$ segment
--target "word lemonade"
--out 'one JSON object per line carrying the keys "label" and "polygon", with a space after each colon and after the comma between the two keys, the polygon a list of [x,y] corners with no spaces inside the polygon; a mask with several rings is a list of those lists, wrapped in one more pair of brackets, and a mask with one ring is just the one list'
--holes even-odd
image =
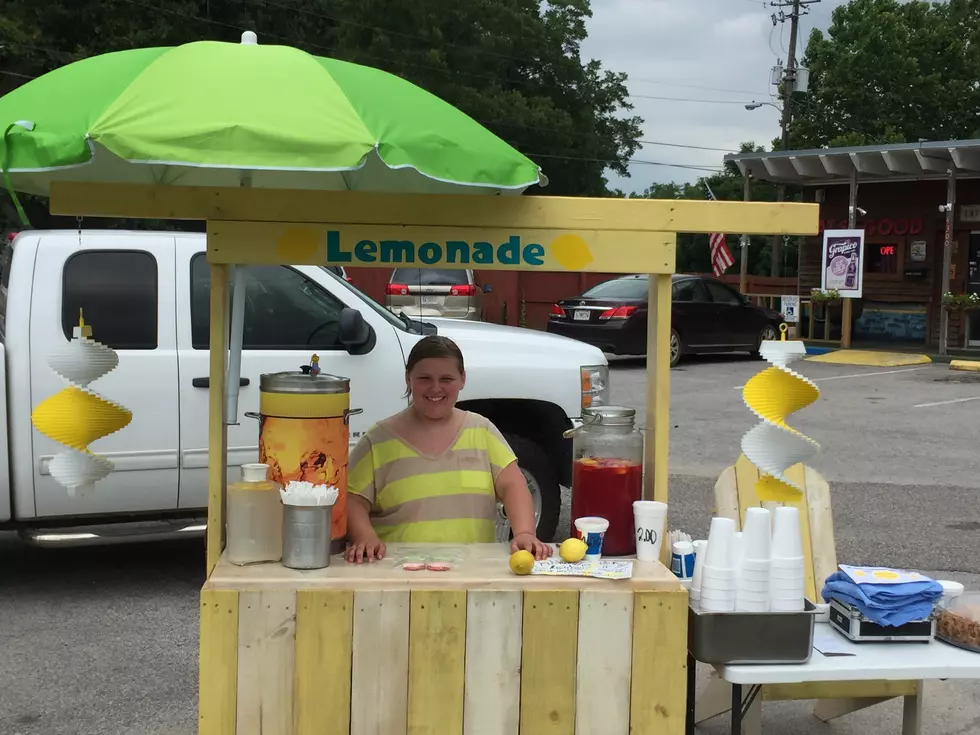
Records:
{"label": "word lemonade", "polygon": [[449,239],[438,241],[425,241],[420,244],[408,239],[362,239],[353,244],[344,242],[339,231],[329,229],[326,233],[326,263],[331,264],[344,264],[357,265],[419,263],[426,266],[456,264],[463,265],[544,267],[548,265],[548,254],[561,267],[568,270],[579,270],[592,262],[593,256],[587,243],[579,236],[572,234],[561,234],[546,246],[535,242],[523,242],[519,235],[510,235],[505,242],[497,244],[486,241],[472,241]]}

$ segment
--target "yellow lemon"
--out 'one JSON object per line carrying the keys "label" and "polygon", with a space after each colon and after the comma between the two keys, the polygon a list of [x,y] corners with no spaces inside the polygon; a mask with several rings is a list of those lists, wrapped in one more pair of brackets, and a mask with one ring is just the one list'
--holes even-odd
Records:
{"label": "yellow lemon", "polygon": [[583,559],[587,550],[587,545],[581,539],[572,537],[565,540],[559,547],[559,554],[563,560],[570,563],[574,563]]}
{"label": "yellow lemon", "polygon": [[529,574],[534,564],[534,556],[529,552],[525,550],[518,550],[511,555],[509,563],[511,570],[516,574],[521,575],[525,575]]}

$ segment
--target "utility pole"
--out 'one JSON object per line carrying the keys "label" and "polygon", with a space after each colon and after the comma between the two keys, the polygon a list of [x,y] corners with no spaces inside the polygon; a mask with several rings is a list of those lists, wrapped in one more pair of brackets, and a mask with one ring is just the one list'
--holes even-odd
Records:
{"label": "utility pole", "polygon": [[[781,132],[781,150],[789,150],[789,126],[792,120],[792,110],[793,94],[796,90],[797,76],[796,53],[799,29],[799,20],[802,15],[806,15],[809,11],[807,6],[820,2],[820,0],[787,0],[782,2],[770,2],[771,6],[777,8],[791,7],[791,11],[787,14],[781,9],[770,17],[774,25],[790,20],[790,34],[787,63],[782,80],[782,98],[783,104],[780,122]],[[771,276],[780,276],[782,256],[782,237],[773,235],[771,250]],[[777,184],[777,202],[783,202],[785,198],[785,185]]]}

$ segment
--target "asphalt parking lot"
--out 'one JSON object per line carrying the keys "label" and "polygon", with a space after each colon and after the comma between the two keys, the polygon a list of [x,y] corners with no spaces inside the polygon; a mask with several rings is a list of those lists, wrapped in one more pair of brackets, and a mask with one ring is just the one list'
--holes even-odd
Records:
{"label": "asphalt parking lot", "polygon": [[[0,649],[4,653],[0,676],[0,733],[14,735],[182,735],[196,732],[197,596],[203,580],[203,544],[199,541],[56,551],[27,548],[9,535],[0,535]],[[906,566],[965,582],[969,589],[980,589],[980,506],[977,495],[980,376],[950,372],[945,364],[896,368],[865,368],[804,362],[793,366],[820,386],[821,400],[788,419],[791,425],[818,441],[824,450],[810,463],[830,480],[839,560],[846,562]],[[766,363],[729,356],[691,360],[671,372],[671,524],[703,538],[710,519],[713,483],[721,470],[738,456],[740,436],[755,423],[737,389]],[[900,731],[901,703],[894,700],[825,725],[814,718],[809,703],[766,704],[763,717],[764,733],[778,735],[882,735]],[[980,732],[980,691],[974,683],[938,682],[929,684],[923,730],[928,735],[967,735]],[[644,361],[616,360],[612,367],[613,400],[636,407],[642,418],[644,402]],[[727,733],[726,718],[719,718],[698,732],[708,735]],[[560,528],[567,528],[567,508]]]}

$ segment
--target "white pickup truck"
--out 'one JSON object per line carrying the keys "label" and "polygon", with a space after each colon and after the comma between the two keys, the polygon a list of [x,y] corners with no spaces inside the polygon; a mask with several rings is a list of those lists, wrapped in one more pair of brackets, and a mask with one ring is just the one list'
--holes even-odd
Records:
{"label": "white pickup truck", "polygon": [[[28,541],[42,545],[100,543],[182,536],[203,532],[207,499],[209,275],[203,234],[141,231],[28,231],[11,237],[0,255],[0,369],[7,394],[0,423],[0,505],[0,530],[17,530]],[[238,424],[228,428],[229,479],[238,479],[240,464],[257,461],[258,423],[243,414],[258,410],[260,374],[297,369],[318,352],[322,371],[351,378],[351,406],[364,412],[351,418],[352,443],[372,424],[406,406],[404,375],[406,355],[424,332],[448,335],[460,345],[466,362],[467,381],[460,405],[489,417],[508,436],[535,496],[539,535],[553,538],[561,506],[560,485],[570,485],[571,450],[562,433],[575,424],[584,405],[607,401],[609,365],[600,350],[576,341],[531,330],[444,319],[411,320],[391,313],[326,268],[309,266],[257,266],[248,268]],[[32,408],[64,387],[65,381],[48,367],[47,357],[70,338],[81,308],[95,339],[118,351],[119,367],[92,385],[94,391],[134,412],[129,427],[92,443],[91,450],[113,461],[116,470],[86,493],[73,497],[49,475],[49,459],[63,448],[33,428]]]}

